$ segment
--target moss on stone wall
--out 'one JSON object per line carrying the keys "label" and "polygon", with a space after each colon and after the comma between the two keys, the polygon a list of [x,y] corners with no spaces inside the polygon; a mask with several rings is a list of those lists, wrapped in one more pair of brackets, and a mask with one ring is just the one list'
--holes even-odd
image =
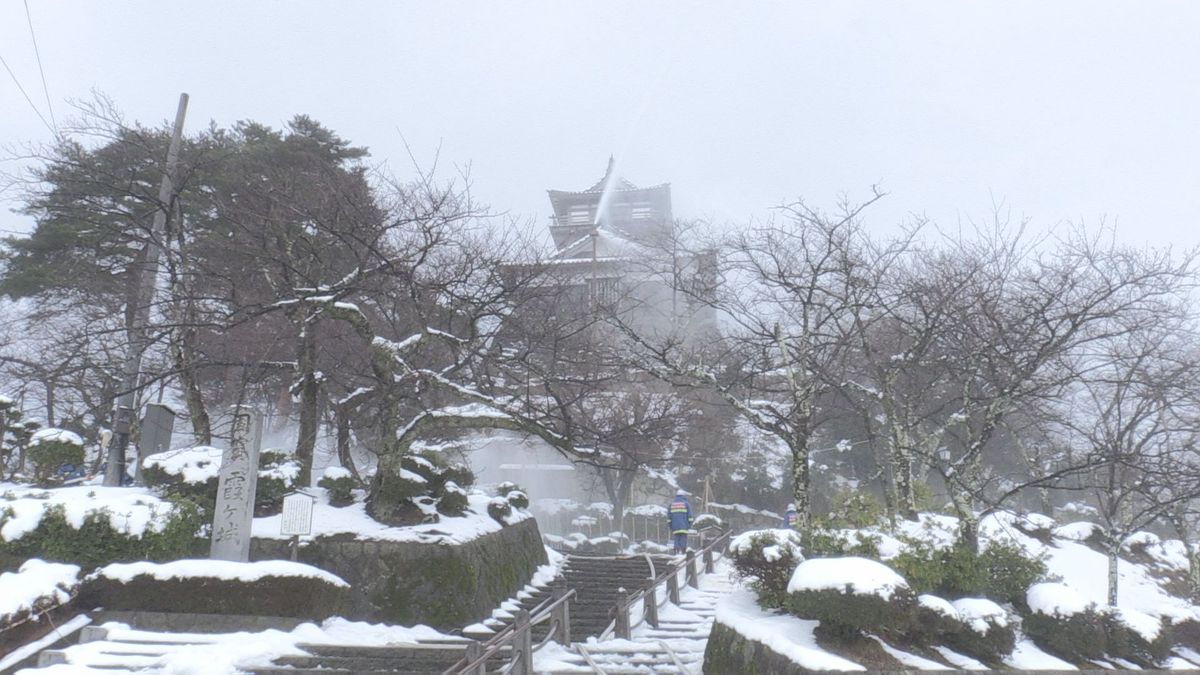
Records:
{"label": "moss on stone wall", "polygon": [[765,644],[745,638],[735,630],[719,622],[714,622],[705,651],[703,671],[704,675],[808,675],[809,671],[782,655],[768,648]]}
{"label": "moss on stone wall", "polygon": [[[339,575],[354,587],[354,600],[349,617],[410,625],[420,623],[443,629],[459,628],[486,618],[502,601],[515,595],[531,578],[537,567],[546,563],[545,551],[535,520],[528,519],[463,544],[455,545],[359,540],[347,536],[321,537],[301,548],[299,560]],[[257,560],[289,557],[287,541],[255,539],[252,546],[251,558]]]}

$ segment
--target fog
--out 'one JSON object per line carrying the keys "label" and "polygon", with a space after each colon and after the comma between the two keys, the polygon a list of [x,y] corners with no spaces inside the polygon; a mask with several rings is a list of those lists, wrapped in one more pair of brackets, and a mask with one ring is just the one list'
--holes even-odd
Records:
{"label": "fog", "polygon": [[[469,174],[475,197],[513,218],[543,223],[549,212],[545,189],[583,189],[602,176],[609,154],[617,156],[623,176],[641,186],[671,181],[676,215],[736,224],[768,214],[771,206],[802,196],[821,204],[862,197],[878,184],[889,196],[867,214],[873,227],[888,228],[913,213],[926,214],[941,228],[988,217],[995,205],[1046,226],[1062,222],[1110,223],[1130,243],[1196,245],[1200,177],[1200,88],[1193,71],[1200,58],[1200,6],[1181,2],[767,3],[736,7],[714,3],[451,3],[201,3],[128,2],[117,5],[67,0],[28,3],[43,69],[39,70],[23,2],[0,4],[0,54],[13,72],[0,75],[0,142],[10,145],[52,138],[32,107],[50,121],[48,98],[60,123],[71,114],[67,100],[103,90],[132,119],[155,124],[171,115],[180,90],[193,96],[188,129],[249,118],[277,125],[303,112],[372,150],[374,159],[403,176],[416,164],[448,176]],[[27,217],[3,214],[0,230],[26,231]]]}

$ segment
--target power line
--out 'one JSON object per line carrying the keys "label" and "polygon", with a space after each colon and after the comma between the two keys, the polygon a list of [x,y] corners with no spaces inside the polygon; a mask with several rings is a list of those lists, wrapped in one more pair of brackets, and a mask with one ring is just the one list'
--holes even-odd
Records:
{"label": "power line", "polygon": [[0,55],[0,64],[2,64],[25,99],[38,117],[51,133],[57,136],[55,129],[49,123],[41,113],[31,99],[2,55]]}
{"label": "power line", "polygon": [[28,0],[24,0],[24,5],[27,18],[27,22],[30,32],[35,52],[36,59],[51,120],[57,136],[57,124],[54,113],[50,95],[49,94],[43,67],[29,8]]}

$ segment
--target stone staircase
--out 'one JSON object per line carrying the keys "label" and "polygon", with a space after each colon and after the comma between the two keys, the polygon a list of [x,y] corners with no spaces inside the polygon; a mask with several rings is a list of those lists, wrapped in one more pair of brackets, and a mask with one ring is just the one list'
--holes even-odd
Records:
{"label": "stone staircase", "polygon": [[623,588],[630,592],[640,589],[653,574],[653,569],[660,569],[669,558],[663,557],[655,559],[644,555],[624,557],[595,557],[570,555],[565,565],[563,577],[568,588],[575,590],[576,594],[575,602],[571,605],[571,622],[572,640],[577,641],[599,636],[613,620],[611,611],[618,601],[619,589]]}
{"label": "stone staircase", "polygon": [[668,602],[661,604],[659,612],[659,626],[655,628],[646,623],[635,627],[629,640],[597,640],[593,638],[573,645],[573,653],[560,651],[554,655],[553,661],[535,662],[536,671],[564,675],[571,673],[597,673],[614,675],[633,674],[701,674],[704,651],[712,625],[717,602],[735,588],[723,560],[712,574],[699,576],[699,588],[683,587],[680,592],[680,606]]}
{"label": "stone staircase", "polygon": [[[186,651],[188,663],[212,663],[211,652],[230,648],[231,633],[189,633],[88,626],[80,631],[79,644],[60,650],[45,650],[40,653],[37,666],[43,668],[67,664],[81,672],[103,671],[110,672],[153,672],[161,668],[171,656],[180,657]],[[468,639],[463,638],[421,642],[417,645],[361,646],[310,644],[296,645],[307,654],[281,656],[270,666],[249,669],[245,672],[261,675],[316,675],[371,674],[440,675],[463,656]],[[488,667],[498,668],[507,655],[502,652]]]}
{"label": "stone staircase", "polygon": [[[273,667],[251,669],[247,671],[255,675],[313,675],[402,673],[406,675],[440,675],[462,657],[465,647],[465,640],[440,643],[422,643],[420,647],[382,646],[298,645],[310,654],[306,656],[286,656],[275,659]],[[493,662],[489,660],[489,667],[494,669],[502,666],[503,653]]]}

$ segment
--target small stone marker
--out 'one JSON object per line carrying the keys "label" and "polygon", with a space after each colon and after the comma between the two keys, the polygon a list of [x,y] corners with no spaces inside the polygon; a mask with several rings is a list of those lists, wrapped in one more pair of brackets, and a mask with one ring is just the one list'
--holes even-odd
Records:
{"label": "small stone marker", "polygon": [[167,406],[155,403],[147,404],[145,413],[139,427],[138,458],[135,468],[135,474],[134,479],[137,484],[142,484],[142,463],[146,457],[168,450],[170,446],[176,414]]}
{"label": "small stone marker", "polygon": [[281,535],[292,537],[291,546],[291,560],[296,561],[298,557],[299,536],[311,534],[312,526],[313,506],[316,498],[297,490],[285,496],[283,500],[281,520]]}
{"label": "small stone marker", "polygon": [[251,537],[251,530],[258,472],[258,461],[261,442],[261,421],[257,413],[248,407],[234,405],[230,445],[223,453],[218,485],[217,498],[212,530],[210,558],[244,562],[248,561]]}

